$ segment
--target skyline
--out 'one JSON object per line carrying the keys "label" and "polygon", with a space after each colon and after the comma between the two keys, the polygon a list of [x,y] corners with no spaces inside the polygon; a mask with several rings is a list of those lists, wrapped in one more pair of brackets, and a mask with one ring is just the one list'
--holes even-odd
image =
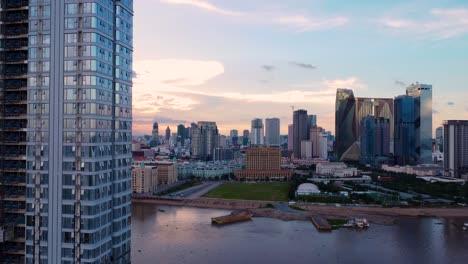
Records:
{"label": "skyline", "polygon": [[394,97],[405,93],[406,86],[416,82],[433,84],[433,128],[441,126],[444,119],[468,119],[468,76],[463,72],[468,66],[468,52],[465,48],[468,41],[468,4],[461,1],[448,1],[442,4],[431,1],[361,3],[345,4],[334,1],[295,1],[286,5],[280,1],[248,1],[152,0],[150,4],[135,1],[135,52],[133,101],[134,135],[150,134],[153,122],[157,120],[161,128],[169,125],[172,129],[178,124],[207,120],[216,121],[221,134],[227,134],[232,129],[250,129],[250,121],[255,118],[279,117],[281,121],[281,134],[287,134],[287,125],[292,123],[291,104],[318,116],[318,125],[334,132],[334,101],[337,87],[354,89],[356,97]]}

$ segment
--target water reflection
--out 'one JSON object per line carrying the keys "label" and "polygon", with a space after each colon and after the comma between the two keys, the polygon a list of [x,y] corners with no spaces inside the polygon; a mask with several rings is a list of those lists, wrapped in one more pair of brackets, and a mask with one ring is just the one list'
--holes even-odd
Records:
{"label": "water reflection", "polygon": [[[372,225],[370,229],[366,231],[343,229],[329,233],[318,233],[311,223],[298,221],[288,222],[265,218],[256,218],[248,222],[220,227],[211,226],[210,218],[230,213],[224,210],[188,208],[137,204],[132,207],[132,255],[133,263],[221,263],[225,264],[236,263],[377,263],[468,263],[468,232],[460,231],[464,220],[406,219],[393,226]],[[158,208],[164,209],[161,213]]]}

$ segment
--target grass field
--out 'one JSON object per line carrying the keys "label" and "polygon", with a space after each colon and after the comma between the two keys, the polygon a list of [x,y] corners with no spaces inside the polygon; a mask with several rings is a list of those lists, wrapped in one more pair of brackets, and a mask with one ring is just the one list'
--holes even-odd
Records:
{"label": "grass field", "polygon": [[287,201],[288,199],[289,183],[225,183],[206,194],[205,197],[212,198],[230,199],[253,200],[276,201]]}

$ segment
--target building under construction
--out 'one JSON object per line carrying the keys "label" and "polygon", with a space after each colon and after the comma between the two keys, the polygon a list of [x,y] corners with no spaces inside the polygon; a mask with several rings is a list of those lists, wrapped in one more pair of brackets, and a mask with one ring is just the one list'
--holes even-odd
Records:
{"label": "building under construction", "polygon": [[26,164],[26,144],[27,110],[28,36],[28,0],[1,0],[0,5],[0,125],[0,263],[24,263],[25,245]]}

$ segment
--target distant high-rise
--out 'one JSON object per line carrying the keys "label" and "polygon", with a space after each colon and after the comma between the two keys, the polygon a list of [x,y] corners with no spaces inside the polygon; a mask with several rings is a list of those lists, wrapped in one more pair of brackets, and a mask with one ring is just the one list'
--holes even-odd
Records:
{"label": "distant high-rise", "polygon": [[291,125],[288,125],[288,150],[291,151],[293,150],[293,139],[294,135],[293,132],[294,128],[293,124],[289,124]]}
{"label": "distant high-rise", "polygon": [[449,120],[444,122],[444,168],[446,175],[451,177],[462,178],[468,181],[468,120]]}
{"label": "distant high-rise", "polygon": [[231,130],[230,132],[231,144],[234,146],[240,145],[239,144],[238,130]]}
{"label": "distant high-rise", "polygon": [[404,95],[400,95],[394,99],[395,114],[394,119],[394,153],[397,165],[415,165],[417,161],[415,145],[415,99],[412,97]]}
{"label": "distant high-rise", "polygon": [[413,97],[415,100],[415,146],[415,150],[418,164],[432,164],[432,92],[432,85],[431,85],[417,83],[407,87],[406,92],[407,95]]}
{"label": "distant high-rise", "polygon": [[309,140],[308,121],[307,111],[301,109],[299,110],[294,111],[293,116],[293,152],[294,158],[300,159],[302,158],[301,151],[301,142],[304,140]]}
{"label": "distant high-rise", "polygon": [[309,128],[316,127],[317,125],[317,115],[308,115],[308,122]]}
{"label": "distant high-rise", "polygon": [[269,118],[265,119],[265,144],[268,146],[279,147],[280,145],[280,119],[276,118]]}
{"label": "distant high-rise", "polygon": [[444,134],[444,128],[445,127],[441,126],[437,128],[436,129],[435,133],[436,137],[436,141],[439,147],[439,151],[443,152],[444,140],[443,136]]}
{"label": "distant high-rise", "polygon": [[263,122],[263,121],[264,120],[256,118],[258,119],[256,119],[252,120],[251,124],[250,141],[252,146],[260,146],[264,144]]}
{"label": "distant high-rise", "polygon": [[169,141],[169,140],[171,137],[171,130],[169,126],[167,126],[165,134],[165,140],[168,141]]}
{"label": "distant high-rise", "polygon": [[337,89],[335,109],[335,141],[337,157],[338,160],[344,160],[343,154],[350,149],[353,144],[358,140],[356,129],[356,101],[352,90],[348,89]]}
{"label": "distant high-rise", "polygon": [[154,122],[152,132],[152,140],[156,146],[157,145],[159,144],[159,127],[157,122]]}
{"label": "distant high-rise", "polygon": [[177,142],[180,142],[182,146],[184,145],[186,137],[186,129],[184,125],[183,124],[179,124],[177,127]]}
{"label": "distant high-rise", "polygon": [[250,135],[249,130],[243,130],[242,146],[243,144],[244,146],[248,145],[249,139],[250,139]]}
{"label": "distant high-rise", "polygon": [[310,128],[309,133],[309,138],[312,143],[312,156],[313,158],[317,158],[320,156],[319,149],[320,145],[321,137],[322,132],[324,132],[324,129],[320,127],[314,126]]}
{"label": "distant high-rise", "polygon": [[389,120],[390,124],[390,152],[394,153],[394,142],[393,138],[394,132],[394,98],[368,98],[356,97],[356,134],[359,138],[361,134],[360,128],[362,119],[368,116],[372,116],[378,118],[384,118]]}
{"label": "distant high-rise", "polygon": [[194,159],[207,160],[213,160],[214,151],[218,146],[219,141],[219,137],[217,126],[215,122],[198,121],[198,124],[192,124],[192,146],[191,144],[192,152],[192,156]]}
{"label": "distant high-rise", "polygon": [[368,116],[361,119],[360,153],[360,162],[363,164],[369,164],[373,165],[377,164],[378,158],[388,156],[389,152],[390,138],[390,123],[389,119],[381,118],[377,118],[373,116]]}

